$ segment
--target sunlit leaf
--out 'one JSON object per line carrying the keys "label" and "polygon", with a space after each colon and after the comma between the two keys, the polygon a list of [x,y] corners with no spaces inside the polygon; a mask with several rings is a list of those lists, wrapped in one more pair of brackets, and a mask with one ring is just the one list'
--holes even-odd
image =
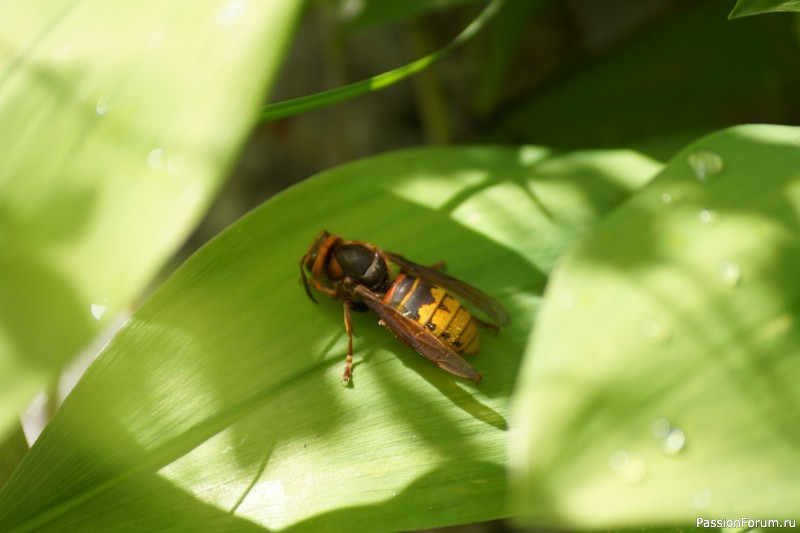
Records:
{"label": "sunlit leaf", "polygon": [[797,282],[800,246],[800,128],[772,126],[741,126],[696,141],[674,157],[661,175],[598,225],[589,238],[568,255],[553,274],[520,377],[514,418],[520,425],[511,448],[518,507],[533,523],[567,527],[605,528],[633,524],[696,524],[696,517],[796,518],[800,470],[800,288]]}
{"label": "sunlit leaf", "polygon": [[294,1],[245,2],[240,0],[209,0],[162,2],[107,2],[96,0],[5,0],[0,3],[0,166],[0,383],[0,436],[27,400],[117,312],[135,297],[191,228],[205,208],[247,132],[268,81],[275,72],[298,3]]}
{"label": "sunlit leaf", "polygon": [[[495,518],[506,515],[506,446],[509,395],[549,270],[572,242],[661,168],[633,151],[599,151],[554,155],[541,147],[420,149],[389,154],[336,168],[286,191],[246,216],[195,254],[145,303],[91,367],[0,494],[0,531],[48,525],[104,530],[120,523],[187,530],[204,521],[212,529],[255,527],[317,531],[321,529],[357,531],[404,530]],[[375,315],[356,313],[354,387],[340,385],[346,344],[340,303],[324,298],[317,306],[307,299],[299,282],[298,261],[322,228],[350,238],[368,240],[426,265],[444,259],[450,273],[496,296],[512,313],[514,324],[495,335],[482,334],[482,353],[471,361],[484,378],[479,385],[454,378],[407,349],[378,325]]]}

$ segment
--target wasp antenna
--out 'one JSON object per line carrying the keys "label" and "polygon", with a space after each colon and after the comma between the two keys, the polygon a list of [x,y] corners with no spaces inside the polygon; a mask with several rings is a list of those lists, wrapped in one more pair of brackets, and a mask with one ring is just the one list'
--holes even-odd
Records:
{"label": "wasp antenna", "polygon": [[305,262],[306,256],[305,256],[300,260],[299,267],[300,267],[301,279],[304,286],[306,293],[313,303],[318,303],[312,294],[310,290],[303,264]]}

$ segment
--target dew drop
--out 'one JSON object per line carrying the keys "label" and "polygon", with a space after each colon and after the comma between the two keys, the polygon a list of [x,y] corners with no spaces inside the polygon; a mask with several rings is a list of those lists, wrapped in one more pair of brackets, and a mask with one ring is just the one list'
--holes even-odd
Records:
{"label": "dew drop", "polygon": [[147,161],[150,168],[154,170],[158,170],[162,169],[164,165],[163,158],[163,149],[157,148],[150,151],[147,157]]}
{"label": "dew drop", "polygon": [[641,334],[648,340],[657,344],[662,344],[667,342],[670,337],[670,332],[668,328],[654,319],[647,319],[641,323]]}
{"label": "dew drop", "polygon": [[671,428],[669,421],[666,418],[662,418],[655,421],[652,426],[652,433],[655,438],[660,440],[666,438],[670,432]]}
{"label": "dew drop", "polygon": [[629,462],[629,458],[627,452],[624,450],[617,450],[610,455],[608,463],[610,468],[616,472],[620,472],[624,470],[627,466]]}
{"label": "dew drop", "polygon": [[248,0],[227,0],[223,6],[216,12],[215,19],[220,25],[227,26],[231,25],[243,16],[247,10],[248,4]]}
{"label": "dew drop", "polygon": [[107,309],[107,305],[94,303],[91,306],[91,314],[96,320],[100,320],[106,311]]}
{"label": "dew drop", "polygon": [[617,450],[610,455],[608,462],[610,469],[618,474],[625,484],[638,484],[645,478],[647,471],[647,466],[645,460],[641,457],[633,455],[629,455],[626,450]]}
{"label": "dew drop", "polygon": [[665,453],[672,455],[680,453],[684,449],[686,442],[686,438],[684,432],[679,429],[672,429],[663,440],[663,448]]}
{"label": "dew drop", "polygon": [[741,269],[735,262],[724,260],[719,265],[719,274],[724,284],[730,287],[738,285],[741,279]]}
{"label": "dew drop", "polygon": [[717,217],[717,213],[713,210],[709,209],[702,209],[699,214],[699,219],[701,223],[705,224],[709,224],[715,221]]}
{"label": "dew drop", "polygon": [[702,182],[707,182],[717,175],[721,173],[724,167],[722,158],[716,153],[705,149],[702,149],[691,152],[687,157],[687,161],[696,177]]}
{"label": "dew drop", "polygon": [[703,510],[707,509],[710,505],[712,501],[712,494],[711,490],[706,488],[707,489],[702,489],[695,493],[693,500],[694,508],[697,510]]}
{"label": "dew drop", "polygon": [[651,426],[652,435],[661,442],[663,452],[670,455],[676,454],[683,450],[686,443],[685,433],[680,429],[672,428],[670,421],[664,417],[655,421]]}
{"label": "dew drop", "polygon": [[100,97],[96,102],[96,106],[95,108],[97,115],[102,116],[106,115],[110,110],[111,107],[108,98],[104,97]]}
{"label": "dew drop", "polygon": [[663,204],[667,206],[671,205],[675,205],[681,202],[683,198],[683,192],[674,190],[670,192],[663,192],[660,196],[660,200]]}

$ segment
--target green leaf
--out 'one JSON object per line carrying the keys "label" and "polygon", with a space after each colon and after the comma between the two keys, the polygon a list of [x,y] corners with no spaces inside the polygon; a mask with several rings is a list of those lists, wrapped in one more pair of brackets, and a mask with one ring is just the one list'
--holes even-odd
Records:
{"label": "green leaf", "polygon": [[753,15],[774,12],[785,12],[800,11],[800,0],[738,0],[734,8],[730,13],[729,18],[738,18]]}
{"label": "green leaf", "polygon": [[0,436],[32,395],[116,313],[132,301],[201,216],[247,132],[269,79],[274,75],[298,2],[186,1],[180,2],[111,3],[94,0],[3,0],[0,11],[14,15],[0,17],[0,144],[0,248]]}
{"label": "green leaf", "polygon": [[[375,531],[415,529],[505,516],[507,403],[548,271],[573,240],[658,171],[661,166],[629,150],[554,154],[539,147],[418,149],[389,154],[333,169],[278,195],[229,228],[188,260],[136,313],[85,374],[0,495],[0,531],[25,530],[41,526],[106,529],[124,522],[144,528],[163,523],[184,531],[203,521],[221,529],[255,524],[270,529]],[[372,242],[425,264],[445,259],[449,272],[499,298],[513,314],[514,324],[495,335],[482,335],[482,353],[472,362],[485,378],[479,385],[457,379],[410,351],[377,325],[375,315],[356,313],[354,387],[340,386],[346,342],[340,303],[323,298],[318,306],[308,300],[299,282],[298,261],[321,228],[352,238]]]}
{"label": "green leaf", "polygon": [[605,528],[633,524],[695,524],[696,517],[795,518],[800,497],[800,425],[800,286],[797,282],[797,266],[800,262],[800,128],[774,126],[742,126],[719,132],[691,144],[673,158],[661,175],[598,225],[589,238],[574,249],[553,274],[520,377],[513,419],[520,422],[511,450],[517,503],[530,522],[560,527]]}
{"label": "green leaf", "polygon": [[266,105],[262,107],[259,117],[260,122],[270,121],[317,109],[350,99],[363,94],[381,89],[403,80],[433,64],[452,50],[469,40],[488,23],[503,4],[505,0],[492,0],[470,24],[445,46],[410,63],[382,73],[370,78],[322,92]]}
{"label": "green leaf", "polygon": [[23,458],[28,450],[28,444],[21,425],[17,424],[8,434],[6,438],[0,443],[0,488],[4,485]]}

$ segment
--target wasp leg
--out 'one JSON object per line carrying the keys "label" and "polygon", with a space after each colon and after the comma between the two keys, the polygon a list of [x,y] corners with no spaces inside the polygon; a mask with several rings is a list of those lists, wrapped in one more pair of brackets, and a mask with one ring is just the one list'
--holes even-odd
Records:
{"label": "wasp leg", "polygon": [[310,284],[317,290],[326,294],[331,297],[335,299],[339,297],[339,293],[334,289],[325,286],[320,283],[312,278],[308,278],[307,281]]}
{"label": "wasp leg", "polygon": [[439,261],[429,266],[430,269],[436,271],[445,270],[446,266],[444,261]]}
{"label": "wasp leg", "polygon": [[472,318],[476,323],[478,325],[491,330],[495,333],[497,333],[499,329],[498,325],[491,322],[485,321],[478,318],[473,315]]}
{"label": "wasp leg", "polygon": [[348,339],[347,356],[346,354],[345,369],[342,378],[342,382],[346,384],[351,380],[352,374],[352,335],[353,333],[350,310],[351,302],[348,300],[344,300],[343,304],[344,310],[344,321]]}

